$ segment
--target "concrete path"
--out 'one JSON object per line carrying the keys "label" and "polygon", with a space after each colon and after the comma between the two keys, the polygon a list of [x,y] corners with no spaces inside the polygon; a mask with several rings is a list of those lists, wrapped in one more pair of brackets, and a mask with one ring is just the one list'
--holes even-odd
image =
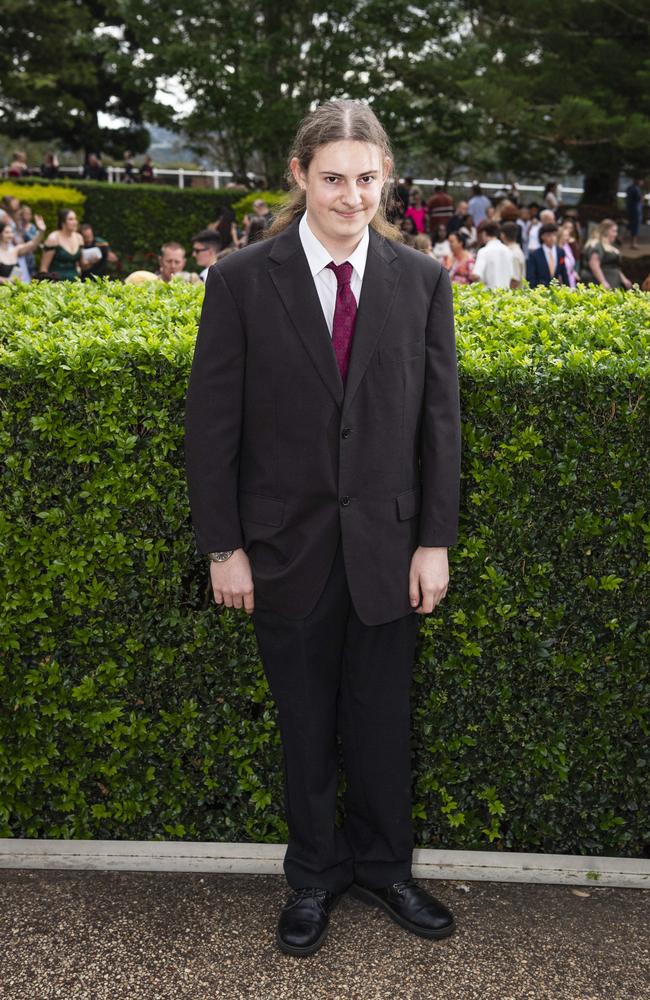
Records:
{"label": "concrete path", "polygon": [[494,883],[422,882],[454,910],[459,930],[446,941],[432,942],[407,934],[382,913],[346,896],[332,915],[328,939],[315,957],[296,959],[279,953],[274,939],[277,916],[287,894],[285,879],[275,876],[0,870],[0,998],[9,1000],[281,1000],[650,1000],[650,891]]}

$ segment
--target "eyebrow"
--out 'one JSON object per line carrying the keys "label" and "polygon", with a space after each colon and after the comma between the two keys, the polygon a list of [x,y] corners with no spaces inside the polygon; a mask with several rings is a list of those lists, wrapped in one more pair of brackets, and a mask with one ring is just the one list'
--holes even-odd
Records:
{"label": "eyebrow", "polygon": [[[335,171],[323,170],[318,173],[324,175],[331,176],[344,177],[345,175]],[[372,168],[361,172],[355,176],[365,176],[371,174],[376,174],[380,171],[376,168]]]}

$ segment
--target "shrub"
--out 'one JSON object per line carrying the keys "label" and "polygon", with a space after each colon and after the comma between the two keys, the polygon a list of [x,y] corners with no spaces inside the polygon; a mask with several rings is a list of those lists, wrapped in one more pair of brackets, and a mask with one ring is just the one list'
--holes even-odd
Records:
{"label": "shrub", "polygon": [[[211,598],[206,562],[196,554],[188,513],[182,451],[184,400],[203,288],[184,286],[72,285],[4,288],[0,317],[0,429],[4,490],[0,528],[1,625],[0,712],[0,832],[1,836],[278,841],[287,837],[282,812],[281,754],[274,711],[258,659],[251,623],[242,613],[218,611]],[[450,551],[451,583],[446,599],[421,624],[414,688],[414,811],[417,843],[423,845],[641,856],[648,842],[649,710],[647,592],[649,562],[648,401],[650,299],[639,293],[551,290],[492,293],[469,287],[456,292],[464,441],[461,537]]]}
{"label": "shrub", "polygon": [[29,205],[34,213],[42,215],[46,223],[48,232],[57,228],[57,219],[59,208],[73,208],[81,221],[83,218],[86,197],[83,193],[73,188],[49,183],[45,184],[31,184],[27,193],[22,183],[6,182],[0,182],[0,198],[6,196],[15,197]]}

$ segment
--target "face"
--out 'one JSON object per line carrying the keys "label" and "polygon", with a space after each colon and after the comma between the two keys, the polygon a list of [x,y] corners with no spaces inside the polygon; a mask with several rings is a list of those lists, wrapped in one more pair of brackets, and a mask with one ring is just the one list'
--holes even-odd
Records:
{"label": "face", "polygon": [[216,255],[213,248],[205,243],[198,241],[193,244],[192,253],[198,266],[203,270],[206,267],[214,263]]}
{"label": "face", "polygon": [[9,243],[13,242],[13,229],[11,225],[5,224],[2,228],[0,235],[2,242]]}
{"label": "face", "polygon": [[174,275],[179,273],[184,270],[186,261],[184,252],[180,249],[167,248],[160,258],[160,273],[164,280],[168,280]]}
{"label": "face", "polygon": [[519,218],[525,222],[530,220],[530,212],[528,208],[521,208],[519,212]]}
{"label": "face", "polygon": [[63,229],[69,232],[76,232],[78,227],[78,220],[75,212],[70,210],[67,214],[63,224]]}
{"label": "face", "polygon": [[541,239],[544,244],[548,247],[556,246],[558,233],[554,232],[550,232],[542,234]]}
{"label": "face", "polygon": [[91,245],[94,240],[94,233],[92,228],[84,228],[82,231],[83,240],[86,245]]}
{"label": "face", "polygon": [[317,149],[306,173],[301,168],[297,158],[292,159],[290,167],[297,184],[305,191],[309,225],[319,240],[326,246],[330,244],[344,248],[358,243],[366,226],[371,222],[379,207],[383,184],[390,170],[391,162],[388,157],[382,157],[381,149],[372,144],[351,140],[344,140],[323,145]]}
{"label": "face", "polygon": [[446,231],[446,227],[443,223],[437,226],[437,240],[442,243],[447,237]]}
{"label": "face", "polygon": [[456,234],[452,232],[448,238],[450,248],[453,253],[458,253],[462,245]]}
{"label": "face", "polygon": [[27,206],[23,206],[22,210],[22,217],[25,223],[29,223],[32,218],[32,212],[31,207]]}
{"label": "face", "polygon": [[458,205],[457,211],[458,215],[463,216],[463,217],[467,214],[468,210],[468,203],[465,201],[461,201]]}
{"label": "face", "polygon": [[606,238],[608,242],[612,244],[616,241],[618,234],[618,227],[615,223],[607,230],[606,234]]}

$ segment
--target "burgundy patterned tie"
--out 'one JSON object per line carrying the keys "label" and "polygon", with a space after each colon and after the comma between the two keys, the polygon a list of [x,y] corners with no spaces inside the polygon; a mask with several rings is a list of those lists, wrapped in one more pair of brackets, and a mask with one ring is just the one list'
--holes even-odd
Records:
{"label": "burgundy patterned tie", "polygon": [[353,266],[347,261],[337,266],[333,261],[326,266],[335,272],[337,280],[337,291],[336,302],[333,320],[332,342],[336,358],[344,385],[346,381],[357,311],[357,304],[350,284]]}

